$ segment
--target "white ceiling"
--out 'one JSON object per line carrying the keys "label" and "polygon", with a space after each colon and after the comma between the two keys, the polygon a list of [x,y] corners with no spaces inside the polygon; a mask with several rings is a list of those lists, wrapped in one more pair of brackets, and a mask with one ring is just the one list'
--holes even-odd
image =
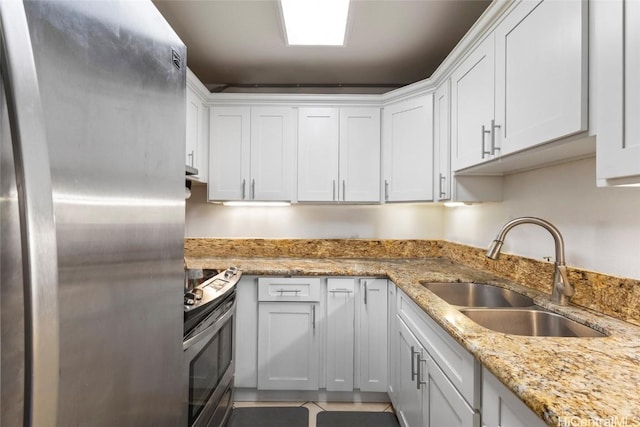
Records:
{"label": "white ceiling", "polygon": [[336,88],[301,89],[229,87],[224,92],[283,92],[287,91],[318,92],[381,93],[392,89],[394,85],[405,85],[429,77],[486,8],[491,0],[352,0],[345,47],[306,47],[286,45],[277,0],[153,0],[157,7],[187,46],[188,66],[208,88],[221,90],[222,85],[389,85],[381,88]]}

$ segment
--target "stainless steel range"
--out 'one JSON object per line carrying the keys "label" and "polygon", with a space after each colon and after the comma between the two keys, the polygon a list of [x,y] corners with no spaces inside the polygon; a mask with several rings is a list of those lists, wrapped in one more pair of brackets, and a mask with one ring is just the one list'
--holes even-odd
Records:
{"label": "stainless steel range", "polygon": [[231,411],[233,378],[235,365],[233,357],[234,348],[233,337],[233,322],[235,310],[235,287],[242,274],[237,268],[231,267],[186,292],[184,296],[184,337],[183,341],[185,372],[187,377],[188,391],[184,406],[184,417],[189,427],[212,426],[222,426],[227,420]]}

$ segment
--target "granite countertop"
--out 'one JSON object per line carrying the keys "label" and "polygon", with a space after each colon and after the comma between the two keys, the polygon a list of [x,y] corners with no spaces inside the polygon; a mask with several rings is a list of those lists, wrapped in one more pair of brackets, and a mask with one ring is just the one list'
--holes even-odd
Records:
{"label": "granite countertop", "polygon": [[[640,424],[640,327],[576,306],[559,306],[551,303],[549,295],[444,258],[400,259],[320,259],[298,258],[185,258],[188,268],[223,269],[235,264],[246,275],[294,275],[369,276],[388,277],[463,346],[549,425],[556,426],[582,425],[623,426]],[[532,297],[538,305],[599,329],[610,336],[602,338],[576,338],[530,337],[502,334],[479,326],[421,285],[420,281],[440,282],[467,281],[481,281],[514,290]]]}

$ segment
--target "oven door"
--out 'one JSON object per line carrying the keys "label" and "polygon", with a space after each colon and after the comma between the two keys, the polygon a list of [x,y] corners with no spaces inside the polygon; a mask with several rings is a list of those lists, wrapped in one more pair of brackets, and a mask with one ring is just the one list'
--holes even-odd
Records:
{"label": "oven door", "polygon": [[200,332],[184,341],[183,346],[185,358],[185,370],[187,374],[188,393],[185,405],[185,417],[190,427],[207,426],[215,417],[218,421],[215,425],[222,424],[228,415],[231,407],[231,392],[234,370],[233,349],[233,319],[235,308],[235,301],[230,299],[203,321],[204,330],[199,326]]}

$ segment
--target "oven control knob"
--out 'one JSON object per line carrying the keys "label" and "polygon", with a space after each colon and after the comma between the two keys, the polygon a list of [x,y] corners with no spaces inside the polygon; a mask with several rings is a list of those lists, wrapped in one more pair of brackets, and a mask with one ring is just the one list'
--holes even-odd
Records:
{"label": "oven control knob", "polygon": [[204,292],[203,290],[198,288],[194,288],[189,294],[189,297],[194,299],[197,300],[201,300],[203,296]]}
{"label": "oven control knob", "polygon": [[230,267],[225,271],[224,276],[225,278],[229,278],[237,274],[238,270],[237,267]]}
{"label": "oven control knob", "polygon": [[195,305],[197,299],[199,299],[196,294],[195,294],[191,292],[188,292],[184,294],[184,304],[187,305]]}

